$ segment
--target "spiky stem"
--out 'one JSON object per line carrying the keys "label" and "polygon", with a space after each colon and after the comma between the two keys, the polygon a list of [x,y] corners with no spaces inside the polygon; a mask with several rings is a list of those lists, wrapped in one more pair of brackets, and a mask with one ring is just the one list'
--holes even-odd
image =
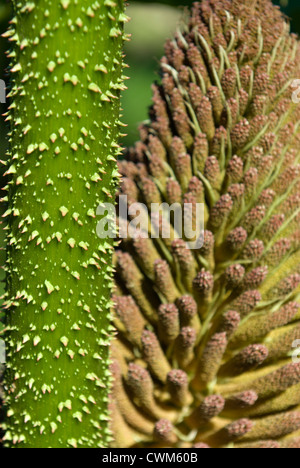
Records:
{"label": "spiky stem", "polygon": [[11,70],[13,78],[9,119],[12,124],[10,143],[11,153],[7,174],[11,174],[7,200],[8,235],[6,307],[7,311],[7,367],[5,380],[7,412],[5,441],[8,446],[43,448],[78,447],[105,447],[110,439],[107,423],[110,376],[108,369],[108,348],[110,331],[110,304],[108,300],[112,284],[112,239],[99,239],[96,234],[96,210],[100,203],[113,202],[117,180],[116,157],[118,152],[119,118],[119,95],[122,88],[122,60],[123,24],[125,20],[123,0],[90,1],[86,0],[32,1],[14,1],[15,17],[8,35],[14,45],[11,55],[13,63]]}

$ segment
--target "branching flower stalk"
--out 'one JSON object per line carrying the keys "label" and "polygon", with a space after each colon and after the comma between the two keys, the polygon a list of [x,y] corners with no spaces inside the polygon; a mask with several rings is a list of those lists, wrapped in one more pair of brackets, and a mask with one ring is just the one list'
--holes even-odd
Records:
{"label": "branching flower stalk", "polygon": [[[153,102],[149,122],[141,126],[140,140],[119,165],[122,176],[121,194],[127,195],[129,204],[139,201],[150,207],[151,203],[205,203],[204,246],[197,250],[189,250],[186,241],[178,236],[172,224],[172,238],[126,238],[116,252],[115,323],[120,333],[113,345],[113,372],[112,427],[115,447],[220,447],[291,448],[300,446],[300,364],[292,360],[293,343],[300,338],[299,304],[300,280],[299,181],[300,105],[292,100],[292,81],[300,76],[300,49],[297,37],[290,34],[289,25],[278,9],[268,0],[204,0],[194,4],[190,17],[176,34],[174,39],[167,42],[161,65],[161,83],[153,86]],[[162,230],[167,220],[156,223]]]}
{"label": "branching flower stalk", "polygon": [[108,350],[111,333],[109,298],[112,284],[112,239],[99,239],[96,234],[96,213],[98,205],[104,202],[113,202],[118,178],[116,159],[119,152],[118,140],[119,132],[120,91],[124,88],[122,73],[123,24],[126,20],[123,0],[84,1],[80,0],[14,1],[15,16],[7,34],[13,46],[10,53],[12,78],[11,103],[7,119],[11,122],[10,155],[6,173],[12,177],[6,189],[7,251],[6,327],[7,363],[5,378],[5,402],[7,409],[5,444],[9,447],[106,447],[110,440],[108,425],[108,395],[111,377],[108,368]]}

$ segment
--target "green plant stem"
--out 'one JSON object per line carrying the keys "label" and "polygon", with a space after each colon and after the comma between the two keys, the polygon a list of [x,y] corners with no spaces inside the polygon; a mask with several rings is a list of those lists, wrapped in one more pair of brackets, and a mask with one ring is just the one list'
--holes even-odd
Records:
{"label": "green plant stem", "polygon": [[123,0],[54,0],[25,1],[14,1],[15,17],[8,35],[13,44],[11,55],[13,63],[11,71],[13,77],[9,118],[11,122],[9,175],[13,176],[8,186],[7,208],[8,232],[6,307],[7,311],[7,367],[5,379],[7,417],[4,427],[6,445],[24,448],[106,447],[110,439],[108,424],[108,397],[110,382],[108,347],[111,333],[109,300],[112,284],[112,259],[113,239],[99,239],[96,234],[96,210],[100,203],[113,202],[117,183],[116,157],[118,152],[120,90],[124,88],[122,80],[122,53],[124,13]]}

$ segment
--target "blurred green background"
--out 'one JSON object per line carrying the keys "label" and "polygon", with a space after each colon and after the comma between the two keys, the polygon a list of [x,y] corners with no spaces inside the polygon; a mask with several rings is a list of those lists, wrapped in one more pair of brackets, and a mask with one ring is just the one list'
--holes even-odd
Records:
{"label": "blurred green background", "polygon": [[[140,2],[131,1],[127,11],[131,19],[126,28],[128,33],[132,35],[132,40],[126,44],[126,61],[129,66],[125,73],[131,78],[127,82],[128,89],[124,94],[122,99],[123,115],[123,121],[128,124],[127,135],[123,140],[123,145],[130,146],[138,137],[137,126],[147,118],[148,107],[151,103],[151,83],[158,78],[157,72],[159,59],[163,53],[163,45],[166,38],[171,36],[181,18],[184,7],[192,5],[192,0],[164,0],[154,3],[150,0],[138,1]],[[300,0],[274,0],[275,4],[280,5],[285,14],[290,18],[293,31],[300,33]],[[5,52],[9,47],[7,40],[0,36],[0,78],[4,79],[9,90],[9,77],[7,72],[8,62]],[[0,103],[0,159],[6,159],[7,141],[7,125],[1,116],[6,110],[7,105]],[[11,0],[0,0],[0,35],[6,30],[12,13]],[[4,244],[4,236],[0,228],[0,246]],[[4,261],[4,252],[0,250],[0,266]],[[1,280],[3,280],[3,273],[0,269],[0,295],[2,291]],[[0,167],[0,176],[2,180],[2,188],[5,184],[5,180],[1,176],[4,171]],[[0,206],[0,214],[3,209]]]}

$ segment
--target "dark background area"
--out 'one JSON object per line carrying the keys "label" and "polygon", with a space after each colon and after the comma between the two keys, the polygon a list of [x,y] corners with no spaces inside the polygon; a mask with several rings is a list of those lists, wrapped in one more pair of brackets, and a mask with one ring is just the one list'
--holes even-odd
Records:
{"label": "dark background area", "polygon": [[[162,0],[155,3],[150,0],[138,1],[140,2],[131,1],[127,13],[132,19],[127,26],[127,32],[132,34],[132,40],[126,44],[126,61],[129,67],[125,72],[131,78],[127,82],[128,90],[124,93],[122,101],[124,111],[122,120],[127,124],[127,136],[123,140],[123,145],[130,146],[138,137],[137,125],[147,118],[148,107],[151,103],[151,83],[158,78],[157,72],[159,59],[163,53],[163,45],[166,38],[172,36],[181,17],[184,7],[192,5],[192,0]],[[300,33],[300,0],[274,0],[275,4],[280,5],[285,14],[291,19],[292,31]],[[10,48],[6,39],[0,36],[0,78],[4,80],[9,91],[8,60],[4,52]],[[1,115],[5,112],[7,105],[0,103],[0,159],[5,161],[8,143],[7,138],[8,127]],[[0,34],[6,31],[12,13],[11,0],[0,0]],[[0,296],[3,289],[3,284],[4,272],[0,269]],[[5,244],[3,232],[0,228],[0,247]],[[0,177],[2,181],[1,187],[5,185],[5,181],[2,176],[4,169],[0,165]],[[0,267],[4,262],[4,250],[0,251]],[[0,206],[0,215],[3,210]]]}

